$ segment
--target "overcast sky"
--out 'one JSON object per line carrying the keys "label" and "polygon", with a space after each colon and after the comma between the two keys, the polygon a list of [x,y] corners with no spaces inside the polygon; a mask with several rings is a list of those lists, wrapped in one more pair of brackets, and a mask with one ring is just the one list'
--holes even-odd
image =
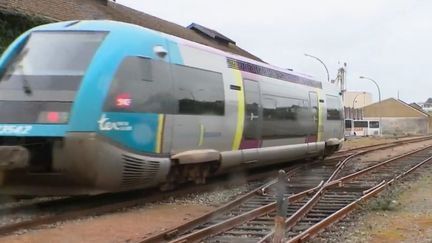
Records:
{"label": "overcast sky", "polygon": [[320,80],[327,80],[325,70],[320,63],[313,59],[304,56],[304,52],[321,58],[328,67],[333,80],[341,63],[348,62],[348,90],[372,92],[375,101],[378,101],[378,91],[372,82],[357,78],[362,75],[375,79],[380,85],[383,98],[396,97],[399,90],[401,99],[408,102],[421,102],[432,96],[432,1],[424,0],[364,0],[360,1],[332,0],[306,0],[300,1],[286,0],[244,1],[222,0],[214,1],[192,0],[117,0],[117,2],[169,21],[185,26],[194,22],[216,30],[236,41],[237,45],[249,51],[267,62],[283,68],[292,68],[296,71],[309,74]]}

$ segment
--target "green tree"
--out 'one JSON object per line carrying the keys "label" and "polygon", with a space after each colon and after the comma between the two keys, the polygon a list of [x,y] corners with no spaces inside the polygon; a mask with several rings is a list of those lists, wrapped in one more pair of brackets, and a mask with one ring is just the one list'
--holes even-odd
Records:
{"label": "green tree", "polygon": [[49,21],[40,18],[22,15],[6,13],[0,12],[0,54],[4,52],[8,45],[21,34],[27,30],[39,25],[48,23]]}

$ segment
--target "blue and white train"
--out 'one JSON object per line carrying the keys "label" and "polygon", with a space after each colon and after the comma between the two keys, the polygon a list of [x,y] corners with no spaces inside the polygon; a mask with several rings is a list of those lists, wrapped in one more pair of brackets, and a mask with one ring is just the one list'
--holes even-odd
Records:
{"label": "blue and white train", "polygon": [[111,21],[69,21],[45,25],[29,30],[12,43],[0,59],[0,193],[15,195],[73,195],[112,192],[159,186],[166,186],[186,181],[204,182],[207,177],[222,173],[329,154],[339,149],[343,141],[344,123],[340,91],[334,84],[319,82],[309,77],[139,26]]}

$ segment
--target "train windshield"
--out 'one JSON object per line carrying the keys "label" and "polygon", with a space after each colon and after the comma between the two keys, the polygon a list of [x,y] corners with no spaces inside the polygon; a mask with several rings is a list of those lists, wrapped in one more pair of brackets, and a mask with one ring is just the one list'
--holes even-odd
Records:
{"label": "train windshield", "polygon": [[105,36],[105,33],[95,32],[33,32],[24,46],[9,65],[0,82],[0,89],[21,89],[23,80],[30,86],[35,89],[52,90],[76,90],[79,83],[98,47]]}
{"label": "train windshield", "polygon": [[[52,114],[68,114],[82,79],[96,51],[106,36],[106,32],[79,32],[75,31],[63,32],[36,32],[31,34],[25,43],[9,64],[0,78],[0,123],[42,123],[49,122],[49,119],[40,119],[41,114],[49,114],[54,117]],[[62,119],[63,123],[68,119]]]}

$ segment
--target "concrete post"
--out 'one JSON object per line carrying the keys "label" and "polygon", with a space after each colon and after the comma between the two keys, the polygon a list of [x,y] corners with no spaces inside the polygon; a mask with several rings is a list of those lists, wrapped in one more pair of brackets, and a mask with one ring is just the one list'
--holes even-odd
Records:
{"label": "concrete post", "polygon": [[273,243],[279,243],[283,242],[284,237],[285,233],[285,222],[287,214],[287,205],[288,207],[287,199],[285,195],[287,191],[287,184],[288,180],[285,171],[281,170],[280,169],[278,176],[278,181],[275,186],[276,188],[276,206],[275,229],[275,233],[273,239]]}

